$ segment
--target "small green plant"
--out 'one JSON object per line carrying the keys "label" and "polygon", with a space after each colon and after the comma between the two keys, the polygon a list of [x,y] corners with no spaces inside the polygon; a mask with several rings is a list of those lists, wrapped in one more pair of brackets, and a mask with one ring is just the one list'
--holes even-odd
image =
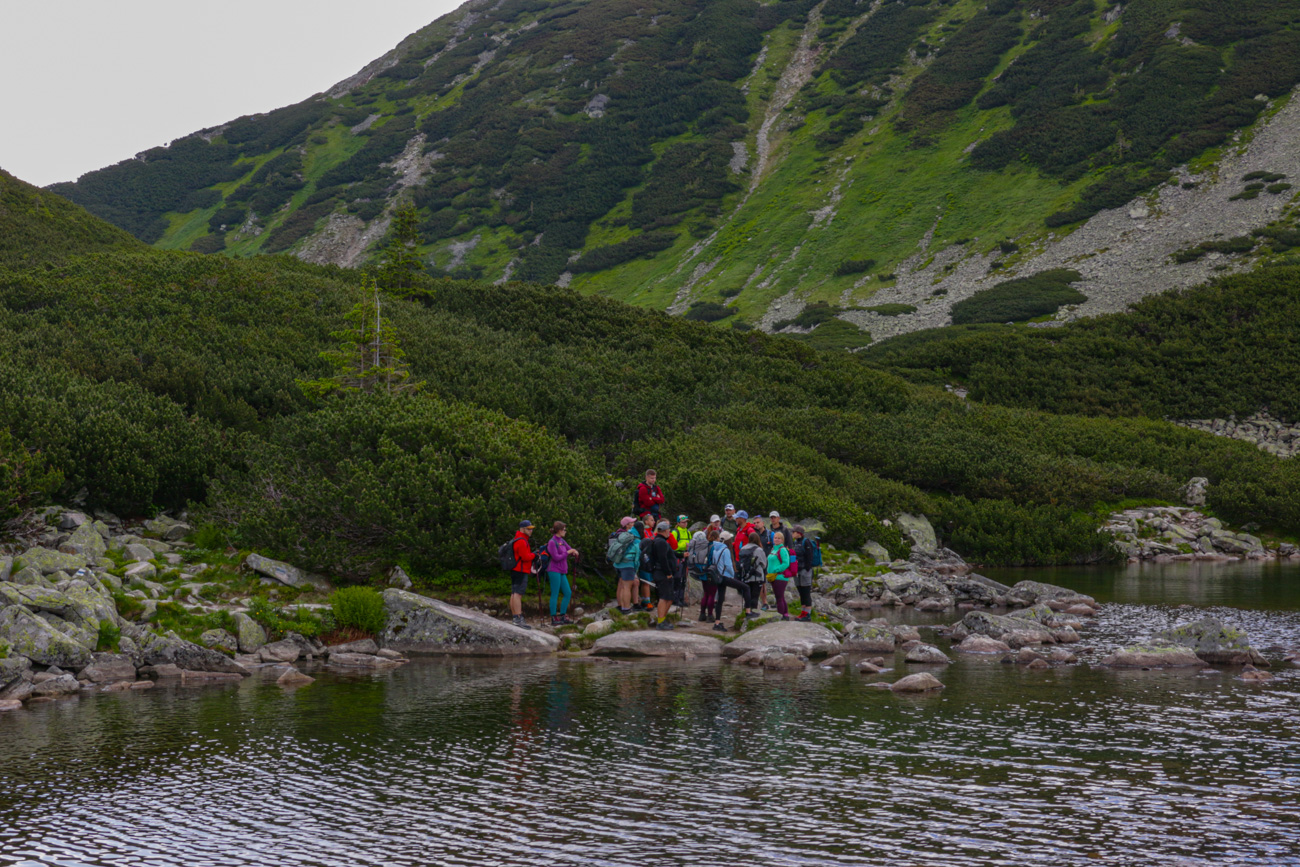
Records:
{"label": "small green plant", "polygon": [[143,610],[143,602],[137,597],[128,595],[122,591],[118,590],[113,593],[113,598],[118,612],[121,617],[130,620],[135,620]]}
{"label": "small green plant", "polygon": [[727,307],[717,302],[704,301],[693,303],[684,315],[685,319],[704,322],[714,322],[734,316],[737,312],[734,308]]}
{"label": "small green plant", "polygon": [[315,614],[300,607],[291,612],[273,605],[265,596],[258,596],[253,599],[248,611],[249,616],[265,628],[271,640],[278,640],[284,637],[287,632],[294,632],[310,639],[328,631],[333,625]]}
{"label": "small green plant", "polygon": [[211,523],[205,523],[194,532],[191,540],[196,548],[214,550],[225,550],[229,545],[228,533],[223,528]]}
{"label": "small green plant", "polygon": [[866,258],[868,259],[850,259],[842,260],[836,267],[834,271],[835,276],[847,276],[867,272],[877,264],[874,259]]}
{"label": "small green plant", "polygon": [[99,623],[96,651],[115,653],[119,652],[119,645],[121,634],[120,628],[107,619]]}
{"label": "small green plant", "polygon": [[8,658],[9,652],[9,644],[0,641],[0,659]]}
{"label": "small green plant", "polygon": [[387,615],[382,594],[370,587],[357,586],[338,589],[330,596],[330,603],[336,625],[341,628],[352,628],[371,635],[376,634],[383,630],[387,620]]}

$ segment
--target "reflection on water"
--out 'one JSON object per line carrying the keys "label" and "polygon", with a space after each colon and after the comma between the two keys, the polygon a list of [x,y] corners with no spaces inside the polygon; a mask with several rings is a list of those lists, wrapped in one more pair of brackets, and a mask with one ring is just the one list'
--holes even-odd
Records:
{"label": "reflection on water", "polygon": [[[0,719],[0,864],[133,865],[626,865],[667,864],[722,865],[1300,864],[1300,668],[1281,672],[1269,685],[1250,685],[1224,673],[1118,672],[1080,666],[1035,673],[990,659],[965,659],[937,673],[949,688],[935,697],[907,698],[867,688],[870,678],[815,669],[789,676],[710,662],[602,664],[545,660],[526,662],[424,660],[374,676],[322,674],[315,685],[287,692],[260,676],[234,686],[108,695],[43,705]],[[1097,647],[1117,641],[1125,629],[1173,608],[1116,604],[1084,638]],[[1271,636],[1300,636],[1300,605],[1290,611],[1247,615]]]}

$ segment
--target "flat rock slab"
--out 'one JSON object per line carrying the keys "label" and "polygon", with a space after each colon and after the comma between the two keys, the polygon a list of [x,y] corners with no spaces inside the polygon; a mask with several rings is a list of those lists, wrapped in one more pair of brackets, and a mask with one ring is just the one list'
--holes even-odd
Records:
{"label": "flat rock slab", "polygon": [[716,657],[722,654],[724,645],[721,641],[712,637],[676,631],[643,630],[639,631],[623,631],[603,636],[596,641],[591,652],[595,655],[612,656],[663,657],[711,656]]}
{"label": "flat rock slab", "polygon": [[729,657],[740,656],[752,650],[769,648],[792,654],[811,658],[838,654],[841,650],[841,644],[832,632],[824,626],[815,623],[788,621],[778,621],[752,629],[725,646],[723,653]]}
{"label": "flat rock slab", "polygon": [[1004,642],[981,634],[971,634],[955,647],[956,651],[963,653],[980,654],[1004,654],[1010,651],[1010,646]]}
{"label": "flat rock slab", "polygon": [[361,639],[361,640],[330,646],[326,649],[329,655],[340,654],[362,654],[375,655],[379,653],[379,648],[375,642],[371,639]]}
{"label": "flat rock slab", "polygon": [[1191,648],[1179,646],[1155,645],[1136,645],[1118,649],[1103,659],[1101,664],[1118,668],[1149,668],[1202,667],[1204,663]]}
{"label": "flat rock slab", "polygon": [[297,588],[310,587],[327,593],[331,588],[329,581],[322,576],[312,574],[286,563],[268,558],[255,553],[246,557],[244,565],[252,571],[285,585]]}
{"label": "flat rock slab", "polygon": [[889,687],[893,692],[917,693],[944,689],[944,684],[931,674],[927,673],[920,673],[906,676],[893,683]]}
{"label": "flat rock slab", "polygon": [[554,653],[560,646],[560,638],[541,631],[522,629],[484,614],[391,587],[383,593],[389,617],[379,642],[386,648],[405,653],[438,654],[473,656],[510,656]]}
{"label": "flat rock slab", "polygon": [[336,666],[354,668],[376,669],[396,667],[402,665],[402,661],[381,657],[377,655],[361,653],[331,653],[328,662],[329,666]]}

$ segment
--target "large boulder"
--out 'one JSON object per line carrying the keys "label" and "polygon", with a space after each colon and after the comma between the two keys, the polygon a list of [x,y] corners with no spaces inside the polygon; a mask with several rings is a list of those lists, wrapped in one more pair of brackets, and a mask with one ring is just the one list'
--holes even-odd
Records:
{"label": "large boulder", "polygon": [[13,561],[13,557],[9,556],[0,556],[0,582],[8,582],[12,573]]}
{"label": "large boulder", "polygon": [[382,645],[401,652],[477,656],[508,656],[551,653],[558,649],[560,641],[557,637],[538,630],[522,629],[480,613],[395,588],[389,588],[383,592],[389,619],[379,639]]}
{"label": "large boulder", "polygon": [[957,601],[970,601],[985,605],[994,605],[1005,599],[1011,588],[994,580],[975,573],[946,576],[942,580]]}
{"label": "large boulder", "polygon": [[1017,583],[1006,594],[1009,598],[1027,606],[1053,601],[1065,606],[1076,604],[1087,604],[1095,607],[1095,600],[1091,597],[1070,589],[1037,581],[1025,580]]}
{"label": "large boulder", "polygon": [[1054,630],[1062,627],[1076,627],[1081,626],[1082,622],[1077,616],[1063,612],[1057,612],[1044,603],[1040,603],[1027,608],[1011,612],[1007,616],[1014,619],[1026,620],[1040,625],[1050,630]]}
{"label": "large boulder", "polygon": [[174,542],[182,539],[191,532],[192,528],[186,523],[164,516],[159,517],[145,522],[143,528],[145,533],[168,542]]}
{"label": "large boulder", "polygon": [[955,647],[958,652],[976,654],[996,654],[1001,655],[1009,652],[1011,648],[1006,643],[988,636],[979,634],[970,634]]}
{"label": "large boulder", "polygon": [[898,529],[910,540],[914,551],[930,553],[938,550],[938,543],[936,534],[928,519],[921,515],[914,515],[906,513],[901,513],[895,519]]}
{"label": "large boulder", "polygon": [[72,533],[73,534],[58,547],[61,552],[68,554],[80,555],[93,562],[104,556],[107,550],[106,542],[91,523],[84,523]]}
{"label": "large boulder", "polygon": [[24,656],[7,656],[0,659],[0,690],[21,679],[31,669],[31,662]]}
{"label": "large boulder", "polygon": [[53,582],[48,579],[37,569],[33,567],[25,567],[12,573],[8,579],[9,583],[25,586],[30,586],[53,587]]}
{"label": "large boulder", "polygon": [[1269,665],[1250,644],[1246,633],[1238,627],[1225,624],[1215,617],[1206,617],[1194,622],[1185,624],[1158,632],[1155,637],[1160,641],[1189,648],[1202,660],[1208,663]]}
{"label": "large boulder", "polygon": [[980,611],[970,611],[965,615],[960,623],[967,635],[973,634],[984,635],[1004,642],[1014,648],[1030,645],[1055,644],[1056,639],[1051,630],[1032,621]]}
{"label": "large boulder", "polygon": [[884,588],[898,596],[905,604],[912,604],[920,600],[929,598],[942,599],[950,599],[950,592],[946,584],[936,576],[918,571],[907,571],[899,574],[884,576],[883,581]]}
{"label": "large boulder", "polygon": [[242,666],[236,663],[223,653],[185,641],[172,633],[164,635],[148,634],[141,642],[140,653],[143,660],[148,666],[174,665],[185,671],[227,673],[246,676],[250,673]]}
{"label": "large boulder", "polygon": [[248,614],[241,612],[233,615],[237,631],[238,650],[243,653],[255,653],[266,644],[267,636],[262,626],[252,619]]}
{"label": "large boulder", "polygon": [[811,658],[832,655],[840,652],[842,646],[834,634],[824,626],[812,622],[776,621],[750,630],[725,646],[723,652],[728,657],[740,656],[751,650],[768,648]]}
{"label": "large boulder", "polygon": [[50,575],[61,571],[68,574],[72,574],[88,565],[87,559],[82,555],[74,554],[68,554],[44,548],[35,547],[28,550],[19,558],[24,568],[35,568],[44,575]]}
{"label": "large boulder", "polygon": [[297,661],[302,654],[301,649],[297,643],[287,638],[261,646],[257,654],[261,662],[274,663],[292,663]]}
{"label": "large boulder", "polygon": [[236,637],[224,629],[217,628],[208,630],[201,634],[199,638],[199,643],[206,647],[223,651],[233,654],[238,650],[238,641]]}
{"label": "large boulder", "polygon": [[863,555],[869,557],[877,564],[888,564],[892,559],[887,549],[879,543],[872,540],[868,540],[861,549]]}
{"label": "large boulder", "polygon": [[244,565],[256,573],[285,585],[297,588],[308,587],[325,592],[331,589],[328,580],[321,576],[312,574],[286,563],[278,561],[253,553],[246,558]]}
{"label": "large boulder", "polygon": [[1130,646],[1118,649],[1104,658],[1100,664],[1118,668],[1161,668],[1200,667],[1205,664],[1190,648],[1174,645],[1164,645],[1147,644]]}
{"label": "large boulder", "polygon": [[32,692],[32,697],[43,697],[50,698],[79,693],[80,687],[79,681],[72,675],[65,673],[34,685]]}
{"label": "large boulder", "polygon": [[131,657],[125,654],[103,653],[94,653],[90,663],[77,674],[78,680],[88,680],[94,683],[105,683],[123,681],[136,681],[136,667]]}
{"label": "large boulder", "polygon": [[916,664],[947,665],[952,661],[938,648],[931,645],[922,643],[910,649],[905,656],[905,662]]}
{"label": "large boulder", "polygon": [[664,657],[716,657],[722,654],[723,643],[716,638],[680,631],[643,630],[639,631],[622,631],[603,636],[596,641],[592,650],[593,655],[608,656]]}
{"label": "large boulder", "polygon": [[66,634],[45,618],[17,605],[10,605],[0,610],[0,642],[9,645],[10,652],[27,658],[40,665],[52,665],[66,669],[77,670],[88,664],[91,658],[91,646]]}
{"label": "large boulder", "polygon": [[868,623],[853,624],[845,636],[842,647],[846,651],[881,653],[893,652],[896,644],[895,635],[891,627]]}
{"label": "large boulder", "polygon": [[366,638],[355,641],[330,646],[326,648],[326,653],[331,656],[338,654],[355,654],[378,655],[379,647],[373,639]]}

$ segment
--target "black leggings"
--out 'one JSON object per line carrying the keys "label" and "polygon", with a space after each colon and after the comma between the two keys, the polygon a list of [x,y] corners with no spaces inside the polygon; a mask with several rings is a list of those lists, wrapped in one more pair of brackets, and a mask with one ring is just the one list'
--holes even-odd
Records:
{"label": "black leggings", "polygon": [[806,610],[811,610],[812,600],[811,586],[805,586],[799,585],[797,588],[800,600],[801,607]]}
{"label": "black leggings", "polygon": [[728,587],[734,588],[740,592],[745,610],[753,607],[748,585],[734,578],[723,577],[717,588],[714,619],[721,620],[725,601],[726,591]]}

